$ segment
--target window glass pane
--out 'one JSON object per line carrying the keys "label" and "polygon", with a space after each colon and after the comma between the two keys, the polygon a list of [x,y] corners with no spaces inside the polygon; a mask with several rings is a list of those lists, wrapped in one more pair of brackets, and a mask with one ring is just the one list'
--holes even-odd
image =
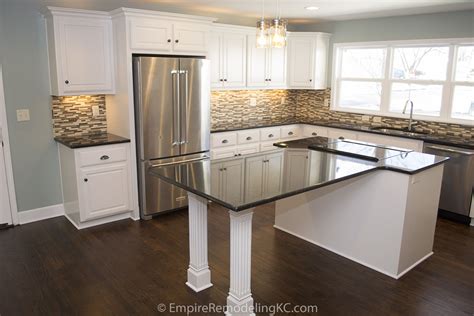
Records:
{"label": "window glass pane", "polygon": [[456,86],[454,92],[452,111],[452,117],[457,118],[474,120],[474,86]]}
{"label": "window glass pane", "polygon": [[413,47],[409,48],[394,48],[394,60],[392,72],[392,78],[397,79],[413,79],[436,80],[446,80],[446,76],[449,51],[449,47]]}
{"label": "window glass pane", "polygon": [[[391,96],[390,111],[393,112],[402,113],[404,107],[407,100],[411,100],[414,105],[413,113],[421,115],[439,116],[441,107],[442,95],[442,85],[421,85],[415,84],[395,83],[392,85]],[[407,107],[405,114],[409,115],[410,108]]]}
{"label": "window glass pane", "polygon": [[340,107],[356,109],[376,110],[380,110],[381,92],[381,84],[373,82],[362,82],[346,81],[342,81],[340,85],[339,105]]}
{"label": "window glass pane", "polygon": [[384,70],[385,56],[386,48],[355,49],[349,48],[347,49],[343,49],[341,76],[347,78],[382,78]]}
{"label": "window glass pane", "polygon": [[469,81],[474,82],[474,46],[462,46],[458,48],[457,58],[456,71],[455,80],[460,81]]}

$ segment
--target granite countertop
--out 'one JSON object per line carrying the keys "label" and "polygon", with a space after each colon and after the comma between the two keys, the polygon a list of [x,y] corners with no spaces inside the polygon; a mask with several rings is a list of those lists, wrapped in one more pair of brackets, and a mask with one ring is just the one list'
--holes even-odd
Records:
{"label": "granite countertop", "polygon": [[317,126],[330,127],[363,132],[376,134],[404,138],[414,139],[437,144],[464,148],[469,149],[474,149],[474,139],[472,138],[468,139],[456,136],[433,134],[406,135],[395,133],[385,132],[375,129],[371,129],[371,127],[344,123],[320,121],[322,122],[305,123],[307,122],[284,123],[270,124],[269,125],[247,124],[237,128],[236,127],[228,128],[221,128],[213,129],[212,133],[232,131],[236,131],[246,129],[261,128],[297,124],[305,124]]}
{"label": "granite countertop", "polygon": [[[227,196],[220,195],[214,184],[221,175],[218,168],[213,168],[214,164],[223,163],[219,160],[213,160],[207,159],[195,162],[176,165],[151,168],[150,173],[155,176],[175,185],[185,190],[196,194],[234,211],[240,211],[280,199],[298,194],[379,170],[389,170],[411,175],[446,162],[449,158],[403,150],[398,148],[377,146],[372,144],[373,150],[378,161],[356,158],[346,155],[307,149],[309,145],[315,144],[323,146],[342,141],[338,139],[330,139],[323,137],[316,137],[286,142],[282,147],[304,149],[308,150],[308,164],[293,164],[291,168],[301,168],[301,170],[293,170],[297,174],[309,172],[308,181],[304,181],[297,186],[286,183],[289,179],[281,176],[286,174],[286,164],[283,169],[273,168],[268,168],[268,172],[273,173],[267,176],[274,179],[282,178],[283,182],[278,192],[269,192],[262,195],[246,194],[242,195],[234,194]],[[238,192],[248,192],[245,186],[252,185],[253,181],[243,177],[258,177],[254,180],[259,182],[258,175],[241,174],[241,179],[236,179],[228,184],[227,190]],[[348,143],[342,149],[365,154],[370,154],[371,148],[361,150],[361,143]],[[224,160],[230,162],[245,163],[245,158],[252,155],[247,155]],[[193,175],[192,177],[181,175]]]}
{"label": "granite countertop", "polygon": [[113,134],[107,133],[101,133],[99,134],[92,134],[77,136],[58,136],[53,139],[58,142],[72,149],[98,146],[107,145],[113,144],[126,143],[130,142],[130,140]]}

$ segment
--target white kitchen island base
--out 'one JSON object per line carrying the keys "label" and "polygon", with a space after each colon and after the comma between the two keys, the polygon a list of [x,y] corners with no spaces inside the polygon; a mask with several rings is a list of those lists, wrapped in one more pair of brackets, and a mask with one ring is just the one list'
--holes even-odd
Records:
{"label": "white kitchen island base", "polygon": [[397,279],[428,257],[432,254],[443,168],[443,164],[412,175],[384,170],[371,173],[277,201],[275,208],[275,227],[389,276]]}

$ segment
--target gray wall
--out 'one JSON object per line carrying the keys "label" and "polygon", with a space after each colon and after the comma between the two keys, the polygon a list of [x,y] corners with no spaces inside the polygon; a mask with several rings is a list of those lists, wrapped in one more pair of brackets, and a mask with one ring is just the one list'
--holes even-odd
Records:
{"label": "gray wall", "polygon": [[[355,42],[418,39],[455,38],[474,37],[474,11],[460,11],[453,12],[393,17],[368,19],[347,21],[321,23],[310,25],[303,25],[296,27],[296,31],[318,31],[332,33],[329,66],[332,66],[332,43]],[[331,82],[331,77],[332,69],[329,70],[329,82]]]}
{"label": "gray wall", "polygon": [[[35,7],[27,3],[19,4],[9,0],[0,10],[0,20],[3,38],[0,38],[0,52],[3,56],[2,62],[7,116],[9,131],[16,193],[19,211],[28,210],[56,204],[62,203],[57,146],[53,140],[49,86],[48,64],[44,23],[41,16]],[[16,122],[16,109],[29,108],[31,120],[27,122]]]}

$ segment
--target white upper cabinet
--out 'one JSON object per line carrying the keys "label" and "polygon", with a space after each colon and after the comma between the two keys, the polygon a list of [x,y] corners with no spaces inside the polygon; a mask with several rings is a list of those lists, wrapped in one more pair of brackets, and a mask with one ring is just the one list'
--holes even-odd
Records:
{"label": "white upper cabinet", "polygon": [[213,88],[244,88],[246,85],[246,70],[247,48],[247,42],[246,33],[243,33],[236,30],[220,27],[212,31],[209,52],[209,57],[211,61],[211,83]]}
{"label": "white upper cabinet", "polygon": [[112,12],[113,17],[119,17],[124,15],[128,21],[130,40],[130,48],[132,52],[158,54],[198,55],[203,56],[207,55],[209,50],[210,32],[213,19],[205,17],[199,17],[155,11],[121,8]]}
{"label": "white upper cabinet", "polygon": [[114,61],[112,34],[112,22],[108,14],[103,12],[75,10],[49,7],[46,13],[51,84],[51,94],[55,95],[102,94],[115,94]]}
{"label": "white upper cabinet", "polygon": [[249,35],[248,38],[247,78],[247,83],[248,87],[263,88],[286,88],[287,59],[286,48],[257,48],[255,35]]}
{"label": "white upper cabinet", "polygon": [[330,35],[325,33],[291,33],[288,38],[288,88],[297,89],[325,89],[327,86],[327,60],[329,45],[329,41]]}

